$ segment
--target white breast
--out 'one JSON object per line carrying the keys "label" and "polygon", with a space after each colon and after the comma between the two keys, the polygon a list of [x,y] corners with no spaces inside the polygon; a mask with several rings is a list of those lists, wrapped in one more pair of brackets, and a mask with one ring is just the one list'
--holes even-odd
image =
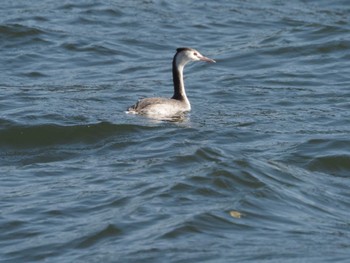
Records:
{"label": "white breast", "polygon": [[176,101],[172,104],[173,100],[169,100],[168,103],[154,104],[150,105],[142,110],[141,113],[150,117],[154,117],[159,118],[165,117],[165,118],[177,115],[190,111],[191,107],[190,106],[183,103],[179,103]]}

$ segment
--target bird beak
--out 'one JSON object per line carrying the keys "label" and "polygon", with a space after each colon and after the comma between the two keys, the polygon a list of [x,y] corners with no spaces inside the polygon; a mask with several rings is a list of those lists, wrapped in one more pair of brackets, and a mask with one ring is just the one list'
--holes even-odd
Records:
{"label": "bird beak", "polygon": [[199,58],[201,59],[199,60],[212,63],[216,63],[216,61],[207,57],[203,56]]}

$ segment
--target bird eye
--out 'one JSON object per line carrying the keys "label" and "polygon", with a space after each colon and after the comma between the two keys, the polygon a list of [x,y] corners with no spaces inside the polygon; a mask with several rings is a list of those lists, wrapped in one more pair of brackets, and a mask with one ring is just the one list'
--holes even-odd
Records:
{"label": "bird eye", "polygon": [[197,56],[198,55],[195,51],[193,54],[193,55]]}

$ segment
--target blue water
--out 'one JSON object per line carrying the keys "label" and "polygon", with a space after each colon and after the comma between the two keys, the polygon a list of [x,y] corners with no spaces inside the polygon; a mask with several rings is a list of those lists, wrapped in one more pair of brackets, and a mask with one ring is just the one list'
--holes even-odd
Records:
{"label": "blue water", "polygon": [[[0,10],[0,262],[318,262],[349,262],[350,254],[350,30],[350,6],[347,1],[193,1],[62,1],[4,0]],[[202,54],[216,60],[217,64],[195,63],[186,66],[184,83],[193,109],[185,118],[174,122],[152,120],[144,117],[125,114],[125,110],[140,98],[157,96],[168,97],[172,96],[171,61],[177,47],[197,48]]]}

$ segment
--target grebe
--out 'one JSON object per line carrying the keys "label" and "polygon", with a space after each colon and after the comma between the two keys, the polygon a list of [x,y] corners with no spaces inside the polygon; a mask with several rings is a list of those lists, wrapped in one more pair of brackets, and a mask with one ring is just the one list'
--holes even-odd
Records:
{"label": "grebe", "polygon": [[147,98],[139,100],[136,104],[130,107],[127,112],[129,113],[145,115],[149,117],[155,117],[157,118],[166,117],[166,118],[175,116],[180,115],[191,110],[191,106],[186,94],[184,85],[183,74],[184,67],[188,62],[193,61],[202,61],[215,63],[215,60],[206,57],[201,54],[196,50],[191,48],[178,48],[176,53],[173,59],[172,65],[172,69],[174,88],[174,94],[170,99],[166,98]]}

